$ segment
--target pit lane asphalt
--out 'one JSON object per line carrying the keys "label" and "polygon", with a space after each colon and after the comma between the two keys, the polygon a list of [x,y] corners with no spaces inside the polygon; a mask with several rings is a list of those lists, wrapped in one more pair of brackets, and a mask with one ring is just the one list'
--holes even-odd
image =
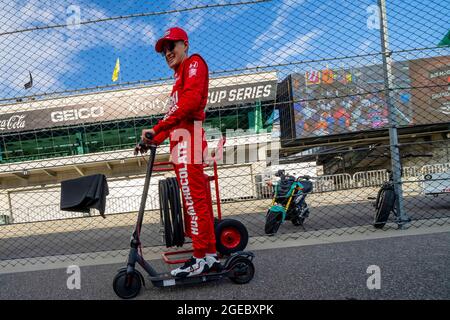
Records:
{"label": "pit lane asphalt", "polygon": [[[52,233],[22,237],[5,238],[0,240],[0,261],[4,260],[74,254],[125,249],[129,249],[129,239],[132,233],[134,225],[117,227]],[[320,205],[310,204],[310,214],[305,223],[305,230],[295,227],[289,222],[284,223],[280,228],[279,233],[300,233],[304,231],[326,230],[331,229],[371,225],[373,221],[373,209],[371,201],[334,205]],[[434,199],[423,197],[408,198],[407,212],[413,220],[422,219],[431,219],[448,218],[450,211],[450,195]],[[240,220],[246,226],[251,237],[264,236],[265,211],[251,214],[238,214],[226,217]],[[144,224],[142,231],[141,238],[146,247],[163,245],[159,223]],[[395,218],[391,214],[390,222]]]}
{"label": "pit lane asphalt", "polygon": [[[437,233],[325,244],[258,250],[254,251],[256,273],[254,279],[247,285],[236,285],[227,279],[217,282],[185,287],[167,288],[155,288],[147,281],[147,286],[136,299],[148,300],[165,299],[169,300],[222,299],[226,300],[269,299],[298,300],[321,299],[450,299],[450,232]],[[118,299],[112,289],[112,280],[118,268],[125,264],[102,265],[81,267],[81,289],[68,290],[66,282],[69,276],[66,269],[60,269],[4,274],[0,274],[0,300],[19,299]],[[370,265],[379,266],[381,273],[381,289],[368,290],[367,281],[370,276],[367,270]],[[159,271],[168,271],[168,266],[158,260],[150,262]]]}

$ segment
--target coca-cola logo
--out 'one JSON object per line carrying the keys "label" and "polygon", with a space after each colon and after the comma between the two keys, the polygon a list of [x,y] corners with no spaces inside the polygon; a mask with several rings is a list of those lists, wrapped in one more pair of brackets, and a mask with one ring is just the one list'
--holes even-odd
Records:
{"label": "coca-cola logo", "polygon": [[25,119],[26,115],[14,115],[9,118],[0,120],[0,130],[11,130],[24,129],[26,124]]}

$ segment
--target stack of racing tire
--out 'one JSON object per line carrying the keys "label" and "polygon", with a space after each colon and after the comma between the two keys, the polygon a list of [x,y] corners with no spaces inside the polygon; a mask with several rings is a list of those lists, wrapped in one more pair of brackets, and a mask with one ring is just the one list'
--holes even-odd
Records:
{"label": "stack of racing tire", "polygon": [[[184,245],[186,236],[183,210],[182,205],[182,199],[178,182],[176,177],[173,177],[159,180],[159,194],[160,210],[161,226],[164,234],[163,239],[167,248],[172,247],[180,247]],[[226,256],[236,252],[243,251],[247,245],[249,236],[246,227],[240,221],[233,219],[219,219],[213,217],[212,199],[208,176],[205,175],[205,182],[207,185],[207,197],[210,208],[210,212],[214,221],[214,227],[215,231],[217,252],[223,256]]]}

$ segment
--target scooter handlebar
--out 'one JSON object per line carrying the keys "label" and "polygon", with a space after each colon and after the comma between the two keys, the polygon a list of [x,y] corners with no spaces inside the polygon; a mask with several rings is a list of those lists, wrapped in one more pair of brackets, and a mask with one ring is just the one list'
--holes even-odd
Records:
{"label": "scooter handlebar", "polygon": [[152,140],[153,138],[153,134],[149,132],[146,132],[145,134],[145,138],[149,140]]}
{"label": "scooter handlebar", "polygon": [[[143,154],[147,152],[151,146],[142,140],[137,144],[137,145],[134,150],[134,154],[137,155],[140,153],[141,154]],[[153,134],[149,132],[146,132],[145,134],[145,138],[150,141],[153,139]]]}

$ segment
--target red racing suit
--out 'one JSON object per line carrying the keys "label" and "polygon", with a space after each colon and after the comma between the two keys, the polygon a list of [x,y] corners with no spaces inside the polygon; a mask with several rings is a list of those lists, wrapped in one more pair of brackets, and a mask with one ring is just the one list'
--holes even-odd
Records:
{"label": "red racing suit", "polygon": [[153,128],[155,135],[153,142],[160,145],[170,134],[170,150],[175,167],[177,178],[182,192],[185,221],[185,233],[192,238],[195,257],[202,258],[207,253],[216,253],[216,248],[212,209],[207,197],[207,183],[203,168],[203,153],[207,146],[202,125],[205,118],[205,111],[208,95],[208,66],[200,55],[195,54],[184,59],[175,72],[175,83],[172,90],[169,102],[169,109],[165,116]]}

